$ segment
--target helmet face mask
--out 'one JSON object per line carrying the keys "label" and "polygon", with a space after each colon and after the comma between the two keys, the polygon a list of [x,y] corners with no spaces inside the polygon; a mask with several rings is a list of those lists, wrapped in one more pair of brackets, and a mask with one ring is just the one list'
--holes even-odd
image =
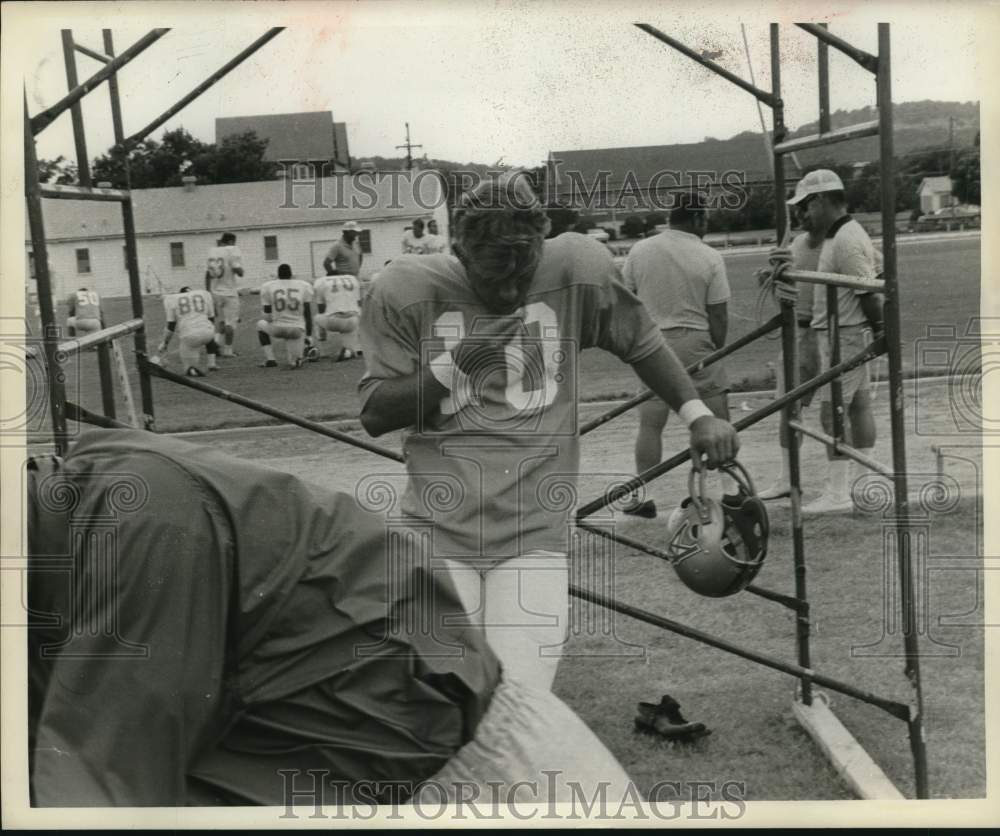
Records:
{"label": "helmet face mask", "polygon": [[705,497],[704,471],[693,470],[689,480],[689,495],[668,518],[668,551],[674,569],[684,584],[699,594],[711,597],[725,597],[744,590],[757,575],[766,556],[768,536],[768,519],[763,503],[756,497],[752,482],[741,465],[722,467],[741,486],[736,502],[721,502]]}

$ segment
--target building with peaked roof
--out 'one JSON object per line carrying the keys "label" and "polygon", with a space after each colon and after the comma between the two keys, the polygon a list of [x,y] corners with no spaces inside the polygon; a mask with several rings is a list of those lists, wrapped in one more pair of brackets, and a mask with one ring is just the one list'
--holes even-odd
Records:
{"label": "building with peaked roof", "polygon": [[[364,256],[361,272],[363,278],[380,269],[386,260],[399,256],[402,236],[416,218],[437,220],[440,234],[448,238],[449,223],[444,180],[436,170],[410,172],[362,172],[301,181],[290,179],[202,186],[190,181],[182,187],[132,190],[140,270],[145,292],[158,293],[175,291],[183,285],[203,286],[206,254],[225,230],[235,232],[244,258],[243,286],[253,290],[266,280],[275,277],[279,263],[288,263],[298,277],[310,278],[325,274],[323,259],[347,220],[354,220],[362,227],[359,238]],[[58,299],[80,286],[92,287],[106,297],[129,295],[120,206],[113,203],[45,199],[43,205],[47,246],[54,293]],[[28,253],[29,293],[34,289],[30,234],[25,225],[25,240]]]}
{"label": "building with peaked roof", "polygon": [[950,176],[936,176],[923,178],[918,188],[918,194],[920,202],[920,209],[923,214],[928,214],[953,205],[958,202],[952,194],[953,183]]}
{"label": "building with peaked roof", "polygon": [[[351,164],[345,123],[334,122],[332,111],[309,112],[216,118],[215,141],[217,145],[227,137],[252,131],[269,142],[264,157],[267,161],[276,162],[294,160],[300,166],[312,166],[317,173],[334,173],[338,171],[350,171]],[[300,168],[296,176],[304,177],[308,174]]]}

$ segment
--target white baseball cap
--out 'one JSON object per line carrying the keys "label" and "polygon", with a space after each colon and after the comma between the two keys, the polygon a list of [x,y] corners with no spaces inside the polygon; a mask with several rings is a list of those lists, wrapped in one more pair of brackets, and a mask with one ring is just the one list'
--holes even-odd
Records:
{"label": "white baseball cap", "polygon": [[819,193],[844,190],[843,183],[837,174],[831,170],[825,169],[819,169],[806,174],[796,185],[794,196],[787,201],[787,205],[796,205],[809,196]]}
{"label": "white baseball cap", "polygon": [[351,231],[360,232],[361,230],[357,222],[352,220],[344,223],[342,227],[343,231]]}

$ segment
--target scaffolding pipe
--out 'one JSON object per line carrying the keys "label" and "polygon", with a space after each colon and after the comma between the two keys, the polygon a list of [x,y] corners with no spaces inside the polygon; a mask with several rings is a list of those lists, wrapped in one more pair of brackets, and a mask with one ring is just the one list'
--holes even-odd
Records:
{"label": "scaffolding pipe", "polygon": [[900,313],[895,232],[895,195],[890,33],[888,23],[878,23],[879,48],[877,82],[881,126],[880,137],[881,184],[884,271],[886,290],[884,318],[890,384],[889,391],[893,459],[898,569],[901,593],[901,619],[906,660],[905,674],[913,689],[915,715],[909,725],[911,749],[914,760],[917,798],[929,798],[929,783],[923,722],[924,710],[919,658],[918,624],[916,611],[907,478],[906,427],[904,412],[901,317]]}
{"label": "scaffolding pipe", "polygon": [[57,117],[90,92],[166,34],[170,29],[153,29],[119,56],[108,63],[93,76],[70,92],[61,100],[49,108],[30,119],[30,133],[36,135],[46,129]]}
{"label": "scaffolding pipe", "polygon": [[[780,316],[775,316],[760,326],[687,367],[686,371],[691,374],[717,362],[746,345],[780,327]],[[648,389],[644,392],[620,404],[582,426],[580,430],[581,436],[591,432],[642,403],[654,397],[654,393]]]}
{"label": "scaffolding pipe", "polygon": [[[803,383],[760,409],[733,423],[734,428],[739,431],[748,427],[783,409],[786,404],[829,384],[831,380],[885,353],[883,338],[878,338],[865,349],[850,359]],[[670,471],[691,458],[691,450],[683,450],[675,455],[608,491],[576,511],[576,521],[581,520],[632,492],[653,479]]]}
{"label": "scaffolding pipe", "polygon": [[871,693],[831,678],[796,664],[788,663],[764,653],[748,649],[684,624],[654,614],[571,584],[569,588],[570,595],[610,610],[695,640],[765,666],[812,682],[818,685],[855,698],[880,708],[905,722],[910,720],[910,706]]}
{"label": "scaffolding pipe", "polygon": [[652,26],[645,23],[636,23],[635,26],[678,51],[739,87],[750,93],[758,99],[771,107],[775,105],[775,96],[768,92],[760,89],[716,63]]}
{"label": "scaffolding pipe", "polygon": [[[82,109],[79,99],[70,105],[73,132],[77,161],[77,178],[80,185],[84,187],[90,187],[89,157],[87,151]],[[70,92],[76,89],[79,85],[72,31],[67,28],[61,31],[67,87]]]}
{"label": "scaffolding pipe", "polygon": [[822,25],[803,23],[798,23],[797,26],[807,32],[846,55],[873,74],[878,73],[879,59],[832,34]]}
{"label": "scaffolding pipe", "polygon": [[283,31],[285,27],[274,27],[254,42],[166,111],[141,130],[124,140],[124,150],[128,151],[200,95],[211,87],[250,56]]}
{"label": "scaffolding pipe", "polygon": [[774,147],[777,152],[789,154],[817,147],[830,145],[876,135],[879,131],[879,120],[875,120],[817,133],[787,140]]}
{"label": "scaffolding pipe", "polygon": [[815,440],[827,446],[839,455],[850,459],[883,476],[892,479],[894,475],[892,469],[887,467],[876,460],[861,453],[856,449],[829,435],[811,428],[798,421],[793,421],[789,424],[794,430]]}
{"label": "scaffolding pipe", "polygon": [[140,359],[140,366],[146,366],[150,374],[188,387],[261,413],[304,428],[333,439],[401,463],[405,461],[402,454],[356,438],[347,433],[332,429],[318,422],[297,416],[269,405],[170,371],[150,362],[143,355]]}
{"label": "scaffolding pipe", "polygon": [[41,197],[38,178],[38,163],[34,136],[30,129],[26,90],[23,103],[24,123],[24,165],[26,208],[34,260],[37,297],[41,319],[44,357],[54,444],[58,455],[64,454],[68,446],[68,439],[65,408],[65,377],[62,369],[58,347],[59,330],[55,317]]}

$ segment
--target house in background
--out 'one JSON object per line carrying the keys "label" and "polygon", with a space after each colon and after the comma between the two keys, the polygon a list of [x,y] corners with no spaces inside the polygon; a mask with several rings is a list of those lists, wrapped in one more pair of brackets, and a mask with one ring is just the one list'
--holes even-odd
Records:
{"label": "house in background", "polygon": [[[386,260],[400,256],[404,231],[417,218],[437,220],[440,234],[448,238],[449,221],[444,180],[438,171],[374,172],[345,173],[305,182],[289,179],[200,186],[189,177],[183,187],[132,190],[132,198],[137,234],[138,258],[144,293],[174,292],[182,286],[203,287],[207,253],[224,231],[234,232],[243,255],[245,274],[240,285],[252,291],[276,275],[278,264],[288,263],[297,277],[310,279],[324,274],[323,260],[330,246],[340,238],[342,224],[353,219],[361,228],[360,242],[364,256],[360,277],[367,277],[381,268]],[[121,214],[118,204],[47,199],[43,201],[48,256],[54,296],[58,299],[84,285],[107,297],[126,296],[129,292]],[[33,257],[29,231],[25,225],[29,297],[34,291]]]}
{"label": "house in background", "polygon": [[923,214],[929,214],[958,203],[952,194],[952,179],[948,176],[924,177],[918,188],[918,194],[920,202],[920,209]]}
{"label": "house in background", "polygon": [[271,162],[295,160],[294,176],[301,179],[313,176],[352,170],[345,122],[334,122],[332,111],[309,112],[216,118],[215,141],[219,145],[226,137],[254,131],[259,138],[269,140],[263,159]]}

